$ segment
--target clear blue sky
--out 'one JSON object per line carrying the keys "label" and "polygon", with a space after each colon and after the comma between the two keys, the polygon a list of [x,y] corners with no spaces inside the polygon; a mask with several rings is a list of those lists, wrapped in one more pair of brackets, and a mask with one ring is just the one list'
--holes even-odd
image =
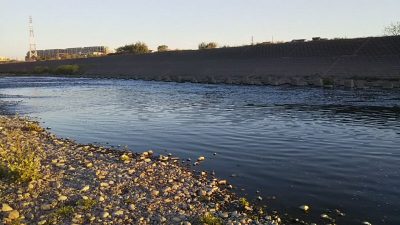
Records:
{"label": "clear blue sky", "polygon": [[373,36],[381,35],[384,27],[392,22],[400,21],[400,0],[217,0],[71,0],[0,0],[0,56],[16,57],[23,58],[28,48],[28,16],[33,15],[34,29],[38,49],[59,48],[100,45],[106,45],[113,48],[129,43],[140,41],[146,42],[151,49],[156,49],[157,45],[165,44],[173,48],[185,49],[196,48],[201,41],[214,41],[221,45],[236,45],[249,44],[253,34],[255,42],[270,41],[273,35],[275,40],[289,40],[297,38],[309,38],[316,36],[331,38],[338,37],[350,37]]}

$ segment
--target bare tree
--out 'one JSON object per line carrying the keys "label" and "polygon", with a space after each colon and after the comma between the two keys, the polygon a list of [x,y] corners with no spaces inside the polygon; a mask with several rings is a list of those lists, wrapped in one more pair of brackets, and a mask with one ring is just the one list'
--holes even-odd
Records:
{"label": "bare tree", "polygon": [[385,27],[384,32],[385,35],[392,36],[399,36],[400,34],[400,22],[395,22],[397,23],[391,23],[389,26]]}

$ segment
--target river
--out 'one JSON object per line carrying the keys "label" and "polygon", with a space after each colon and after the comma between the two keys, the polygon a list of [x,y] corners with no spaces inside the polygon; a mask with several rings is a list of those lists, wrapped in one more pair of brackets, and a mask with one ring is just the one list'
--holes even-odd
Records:
{"label": "river", "polygon": [[[276,210],[282,214],[286,213],[308,222],[324,223],[319,214],[328,212],[340,224],[360,224],[363,220],[376,224],[400,224],[400,90],[361,90],[327,89],[304,87],[292,87],[216,85],[109,79],[95,79],[48,77],[0,77],[0,97],[3,113],[18,113],[37,118],[56,135],[73,139],[83,143],[93,143],[130,149],[139,152],[151,149],[159,154],[171,153],[185,160],[191,158],[191,163],[200,156],[205,156],[205,162],[192,169],[214,171],[217,177],[228,179],[235,186],[235,191],[260,204],[265,204],[268,210]],[[304,203],[311,207],[309,214],[304,214],[298,207]],[[339,210],[346,215],[341,217],[333,211]],[[256,200],[259,195],[263,200]]]}

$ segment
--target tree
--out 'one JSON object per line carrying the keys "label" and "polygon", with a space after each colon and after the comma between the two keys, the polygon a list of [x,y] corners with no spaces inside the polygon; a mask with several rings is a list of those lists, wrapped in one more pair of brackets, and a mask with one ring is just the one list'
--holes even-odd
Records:
{"label": "tree", "polygon": [[166,45],[160,45],[161,46],[158,46],[157,50],[159,51],[157,52],[162,52],[169,51],[168,46]]}
{"label": "tree", "polygon": [[396,22],[398,23],[391,23],[389,26],[385,27],[384,32],[385,35],[392,36],[399,36],[400,34],[400,22]]}
{"label": "tree", "polygon": [[116,51],[118,53],[125,53],[142,54],[149,53],[151,52],[148,47],[144,42],[136,42],[135,44],[127,45],[117,48]]}
{"label": "tree", "polygon": [[212,49],[217,47],[217,43],[213,42],[208,42],[210,43],[201,42],[203,43],[200,43],[198,47],[200,49],[198,50],[207,49]]}

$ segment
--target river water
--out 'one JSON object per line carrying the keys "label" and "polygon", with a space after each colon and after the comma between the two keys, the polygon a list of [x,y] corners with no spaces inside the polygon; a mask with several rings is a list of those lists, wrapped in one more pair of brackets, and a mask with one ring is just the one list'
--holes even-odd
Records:
{"label": "river water", "polygon": [[[324,223],[319,214],[338,209],[347,215],[342,217],[333,212],[329,214],[335,218],[338,224],[361,224],[362,220],[376,224],[400,224],[400,91],[386,90],[356,90],[324,89],[305,87],[284,87],[216,85],[125,80],[99,79],[11,77],[0,79],[0,97],[4,110],[36,117],[60,137],[68,137],[84,143],[97,143],[111,146],[124,145],[137,152],[151,149],[160,154],[171,153],[183,159],[191,158],[192,162],[201,155],[206,156],[206,161],[193,169],[215,171],[217,177],[226,178],[235,186],[237,192],[254,201],[258,195],[263,198],[257,204],[265,204],[269,210],[276,210],[282,214],[286,213],[309,222]],[[297,208],[305,203],[311,207],[310,213],[305,214]]]}

